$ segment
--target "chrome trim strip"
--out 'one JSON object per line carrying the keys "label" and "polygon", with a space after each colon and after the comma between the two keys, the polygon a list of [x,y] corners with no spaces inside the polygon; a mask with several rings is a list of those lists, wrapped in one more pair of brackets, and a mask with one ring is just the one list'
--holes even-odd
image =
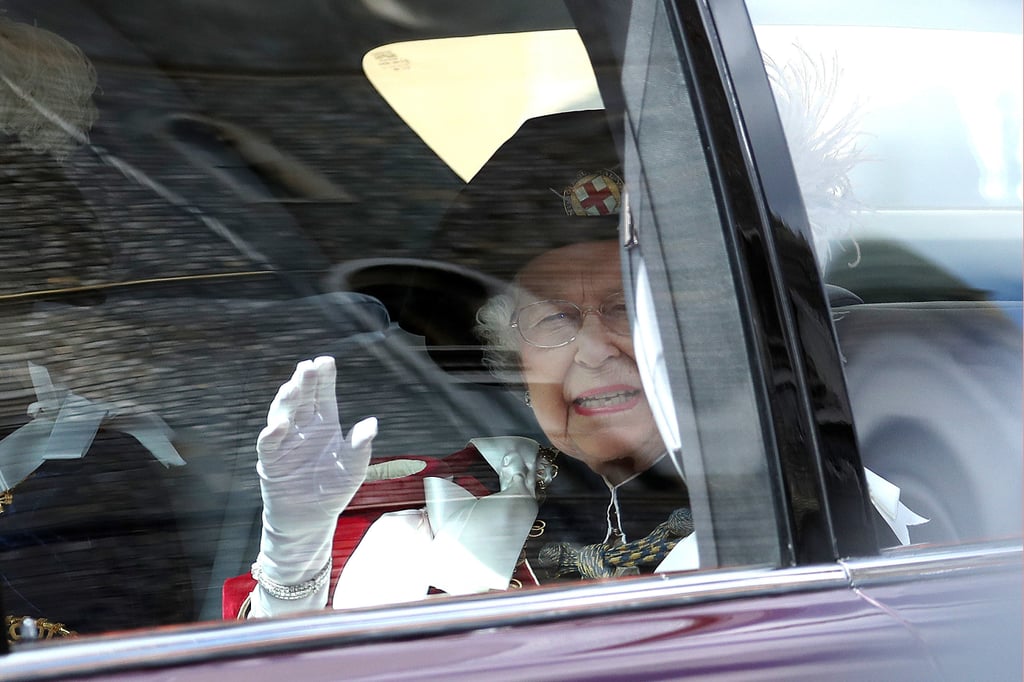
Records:
{"label": "chrome trim strip", "polygon": [[943,577],[966,571],[973,572],[1013,568],[1019,572],[1024,557],[1021,542],[1013,541],[928,548],[911,547],[894,549],[879,556],[844,560],[839,562],[849,572],[851,585],[856,588]]}
{"label": "chrome trim strip", "polygon": [[246,657],[398,639],[421,637],[641,610],[789,593],[848,588],[847,574],[839,564],[808,567],[707,572],[578,585],[559,589],[545,589],[445,599],[395,607],[328,612],[284,619],[177,626],[134,636],[108,635],[68,642],[42,643],[19,649],[0,660],[0,678],[26,680],[59,679],[113,674],[134,669],[162,667],[237,657]]}
{"label": "chrome trim strip", "polygon": [[767,568],[658,576],[556,588],[452,598],[385,608],[331,611],[283,619],[176,626],[135,635],[109,635],[68,642],[49,642],[21,648],[0,660],[0,679],[37,680],[97,676],[132,670],[351,645],[381,641],[451,634],[478,629],[513,626],[650,609],[676,607],[734,599],[829,590],[940,577],[967,570],[1020,570],[1023,550],[1019,541],[968,546],[897,549],[876,557],[849,559],[833,564],[780,569]]}

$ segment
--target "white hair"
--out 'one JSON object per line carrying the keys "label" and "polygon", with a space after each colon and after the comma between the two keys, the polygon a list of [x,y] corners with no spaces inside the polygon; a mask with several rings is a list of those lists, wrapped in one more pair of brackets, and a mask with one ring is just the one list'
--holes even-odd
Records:
{"label": "white hair", "polygon": [[88,141],[87,134],[98,114],[92,98],[97,82],[96,70],[80,49],[63,38],[49,31],[0,17],[0,132],[16,137],[22,145],[34,150],[49,153],[59,160],[67,156],[78,144]]}
{"label": "white hair", "polygon": [[474,330],[483,342],[484,364],[495,377],[507,384],[513,385],[521,382],[519,355],[519,345],[516,331],[511,325],[518,297],[514,286],[509,292],[497,294],[486,301],[478,311],[476,317],[477,323]]}

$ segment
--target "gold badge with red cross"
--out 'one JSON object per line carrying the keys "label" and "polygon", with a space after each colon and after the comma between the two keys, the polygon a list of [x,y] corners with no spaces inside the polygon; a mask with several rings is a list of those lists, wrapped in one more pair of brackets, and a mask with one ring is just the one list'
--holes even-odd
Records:
{"label": "gold badge with red cross", "polygon": [[567,215],[588,216],[615,215],[619,212],[623,182],[615,172],[606,169],[595,171],[584,171],[579,174],[573,183],[564,190],[562,194],[564,207]]}

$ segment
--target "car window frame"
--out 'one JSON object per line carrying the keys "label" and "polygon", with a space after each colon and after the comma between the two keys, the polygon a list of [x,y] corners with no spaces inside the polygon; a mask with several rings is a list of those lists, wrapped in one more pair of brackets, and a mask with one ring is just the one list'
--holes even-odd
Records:
{"label": "car window frame", "polygon": [[[750,358],[759,387],[770,466],[774,467],[779,504],[779,538],[788,551],[782,565],[830,563],[847,556],[872,556],[878,553],[867,486],[859,454],[839,347],[825,285],[815,260],[813,238],[796,175],[752,25],[742,0],[678,0],[665,3],[673,23],[698,123],[702,128],[729,243],[747,330]],[[614,37],[603,42],[619,49],[592,55],[606,107],[627,109],[609,76],[621,69],[624,39]],[[605,20],[586,21],[586,13],[580,12],[581,31],[613,32]],[[819,510],[819,519],[798,525],[795,504]],[[681,357],[680,339],[663,337],[664,343],[677,345],[665,352]],[[657,226],[639,223],[633,214],[634,230],[658,230]],[[685,316],[685,310],[667,310],[665,316]]]}
{"label": "car window frame", "polygon": [[667,411],[674,417],[679,438],[669,438],[688,484],[702,568],[750,565],[792,565],[784,496],[773,457],[769,457],[772,424],[764,418],[766,401],[745,317],[746,309],[736,282],[735,247],[729,211],[722,208],[721,178],[713,153],[701,153],[708,149],[703,86],[693,74],[686,44],[666,6],[654,3],[633,10],[620,79],[625,102],[624,149],[628,212],[625,221],[623,261],[634,289],[640,277],[650,277],[651,290],[663,292],[655,301],[658,329],[649,332],[661,338],[672,405]]}
{"label": "car window frame", "polygon": [[[789,498],[789,521],[793,521],[793,500],[799,495],[814,494],[821,511],[821,523],[792,529],[796,563],[831,562],[844,557],[877,555],[879,548],[871,518],[873,514],[853,424],[853,417],[842,369],[842,359],[825,285],[815,258],[813,235],[781,122],[747,9],[742,0],[674,2],[684,29],[696,41],[710,35],[704,59],[718,63],[714,71],[703,73],[702,82],[713,82],[714,72],[729,75],[720,81],[734,116],[707,115],[712,139],[738,140],[737,156],[720,153],[715,158],[732,159],[746,168],[745,174],[734,168],[728,178],[749,178],[755,185],[732,199],[737,212],[735,226],[741,269],[739,276],[751,305],[748,318],[759,330],[752,337],[776,346],[759,348],[770,399],[769,411],[776,427],[780,469]],[[735,191],[738,182],[724,184],[726,190]]]}

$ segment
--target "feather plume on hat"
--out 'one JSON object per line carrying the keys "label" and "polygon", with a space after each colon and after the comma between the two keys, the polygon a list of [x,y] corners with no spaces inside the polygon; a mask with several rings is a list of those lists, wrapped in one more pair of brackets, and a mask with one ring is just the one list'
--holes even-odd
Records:
{"label": "feather plume on hat", "polygon": [[16,137],[21,144],[33,150],[49,153],[59,160],[65,158],[77,145],[88,141],[87,134],[98,114],[92,98],[97,82],[96,70],[80,49],[63,38],[49,31],[0,17],[0,132]]}
{"label": "feather plume on hat", "polygon": [[857,129],[860,119],[858,107],[840,113],[833,110],[842,74],[837,57],[813,56],[798,45],[794,45],[796,58],[781,65],[767,55],[763,56],[812,230],[819,269],[824,271],[831,260],[833,248],[848,242],[854,251],[847,264],[853,268],[860,260],[859,246],[849,235],[856,215],[863,207],[852,191],[849,172],[864,159]]}

